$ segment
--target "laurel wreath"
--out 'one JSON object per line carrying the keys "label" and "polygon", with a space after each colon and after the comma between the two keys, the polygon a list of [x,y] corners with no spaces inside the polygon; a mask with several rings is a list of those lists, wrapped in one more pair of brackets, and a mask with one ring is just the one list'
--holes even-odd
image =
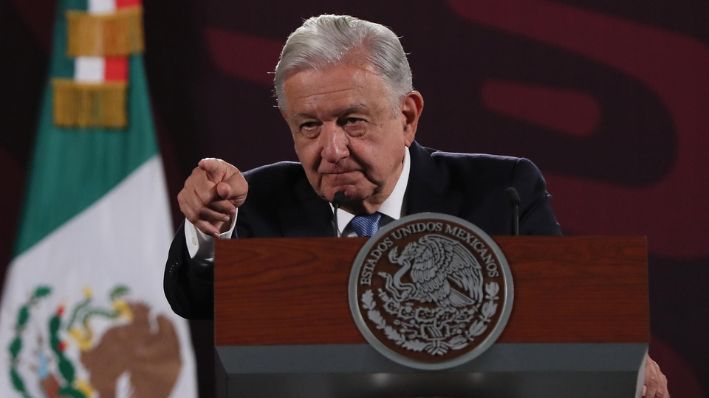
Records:
{"label": "laurel wreath", "polygon": [[479,336],[485,332],[490,322],[492,317],[497,311],[497,304],[499,289],[499,285],[494,282],[490,282],[485,285],[485,298],[487,301],[483,304],[480,317],[472,323],[468,331],[468,335],[471,339]]}
{"label": "laurel wreath", "polygon": [[[38,286],[34,291],[26,303],[21,306],[18,312],[15,328],[15,334],[8,348],[10,355],[10,376],[13,388],[25,398],[32,398],[18,369],[19,358],[23,347],[23,340],[22,336],[28,325],[32,309],[38,304],[40,300],[50,295],[53,290],[48,286]],[[55,357],[59,373],[64,382],[58,391],[61,397],[85,398],[85,393],[74,387],[76,372],[74,365],[64,353],[65,346],[59,335],[62,324],[62,318],[65,309],[61,305],[49,319],[49,345]],[[117,318],[121,315],[120,307],[113,311],[89,307],[91,300],[90,295],[80,302],[73,310],[66,328],[71,327],[79,318],[84,327],[88,327],[89,317],[100,316],[111,319]],[[109,296],[114,305],[119,302],[121,298],[130,291],[126,286],[117,286],[110,292]]]}
{"label": "laurel wreath", "polygon": [[399,346],[415,352],[419,352],[424,350],[428,343],[417,339],[409,340],[400,334],[393,328],[387,324],[379,311],[375,309],[376,304],[372,290],[366,290],[362,296],[362,303],[364,308],[368,310],[367,315],[370,320],[376,325],[377,329],[384,331],[385,335]]}
{"label": "laurel wreath", "polygon": [[377,304],[374,298],[374,294],[371,289],[366,290],[361,297],[362,306],[367,312],[367,317],[375,326],[378,330],[382,330],[387,338],[398,346],[414,352],[420,352],[425,351],[432,355],[445,355],[450,349],[457,350],[464,348],[487,330],[492,318],[497,311],[497,302],[499,299],[499,285],[495,282],[490,282],[485,285],[485,301],[478,316],[471,324],[465,333],[456,335],[446,341],[435,340],[434,342],[428,342],[418,339],[408,339],[387,323],[380,311],[376,308]]}
{"label": "laurel wreath", "polygon": [[22,335],[30,319],[31,311],[38,303],[41,299],[51,294],[51,288],[47,286],[38,286],[35,290],[27,302],[21,306],[17,314],[17,318],[15,328],[15,334],[8,348],[10,355],[10,375],[13,387],[16,391],[22,394],[23,398],[30,398],[31,396],[27,391],[24,381],[17,368],[19,357],[23,347],[23,342]]}

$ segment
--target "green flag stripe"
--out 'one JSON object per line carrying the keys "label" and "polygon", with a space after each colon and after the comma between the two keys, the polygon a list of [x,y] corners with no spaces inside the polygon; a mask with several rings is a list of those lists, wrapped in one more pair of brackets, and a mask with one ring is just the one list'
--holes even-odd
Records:
{"label": "green flag stripe", "polygon": [[[128,108],[128,127],[124,129],[87,128],[83,129],[59,128],[53,125],[51,87],[48,83],[45,90],[24,206],[14,253],[20,254],[77,214],[95,202],[148,159],[158,153],[150,107],[142,57],[138,55],[130,57],[129,65]],[[66,57],[66,21],[64,11],[58,13],[55,29],[55,40],[50,69],[50,77],[73,76],[73,59]],[[65,11],[69,5],[74,9],[80,6],[86,7],[86,1],[66,0],[60,3],[61,9]]]}

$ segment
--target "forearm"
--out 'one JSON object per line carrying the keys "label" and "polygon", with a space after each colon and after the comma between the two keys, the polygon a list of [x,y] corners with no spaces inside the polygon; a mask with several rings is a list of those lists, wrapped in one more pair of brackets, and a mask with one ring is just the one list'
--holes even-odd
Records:
{"label": "forearm", "polygon": [[211,260],[197,259],[191,258],[187,248],[184,229],[184,225],[178,229],[170,248],[164,276],[164,290],[166,297],[174,312],[186,318],[213,318],[213,265]]}

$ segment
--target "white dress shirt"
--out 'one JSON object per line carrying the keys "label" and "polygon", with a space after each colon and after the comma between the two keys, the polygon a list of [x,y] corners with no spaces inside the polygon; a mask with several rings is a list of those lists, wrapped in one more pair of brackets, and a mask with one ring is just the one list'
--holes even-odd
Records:
{"label": "white dress shirt", "polygon": [[[382,204],[378,210],[378,212],[394,220],[398,220],[402,214],[404,197],[408,183],[410,168],[410,159],[409,150],[406,146],[404,161],[402,171],[392,193],[389,196]],[[350,222],[355,215],[342,209],[338,209],[337,218],[338,226],[338,231],[341,236],[353,237],[358,236],[352,229],[348,227]]]}

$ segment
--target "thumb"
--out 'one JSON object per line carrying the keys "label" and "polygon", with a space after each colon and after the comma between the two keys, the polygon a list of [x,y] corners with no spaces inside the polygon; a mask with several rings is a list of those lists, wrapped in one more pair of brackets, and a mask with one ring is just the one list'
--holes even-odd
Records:
{"label": "thumb", "polygon": [[233,190],[231,186],[226,182],[219,182],[216,186],[216,191],[219,196],[223,199],[230,199],[232,195]]}
{"label": "thumb", "polygon": [[217,184],[216,187],[217,194],[222,198],[232,201],[236,207],[240,206],[245,201],[248,190],[248,184],[242,174],[236,170],[236,172],[228,177],[223,181]]}

